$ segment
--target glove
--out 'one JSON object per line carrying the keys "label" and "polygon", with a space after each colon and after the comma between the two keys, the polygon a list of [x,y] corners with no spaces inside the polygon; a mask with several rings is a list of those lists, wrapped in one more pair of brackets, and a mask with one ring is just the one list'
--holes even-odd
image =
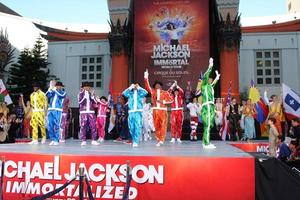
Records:
{"label": "glove", "polygon": [[216,79],[219,80],[220,76],[221,76],[218,72],[217,70],[215,71],[216,75]]}
{"label": "glove", "polygon": [[147,68],[146,71],[144,73],[144,78],[147,79],[148,79],[149,75],[148,70]]}
{"label": "glove", "polygon": [[176,80],[171,86],[172,89],[176,87]]}
{"label": "glove", "polygon": [[210,58],[209,61],[209,67],[213,67],[213,58]]}
{"label": "glove", "polygon": [[131,84],[129,88],[130,90],[134,89],[135,85],[133,84]]}
{"label": "glove", "polygon": [[89,92],[87,91],[85,91],[84,99],[85,97],[86,99],[89,98]]}

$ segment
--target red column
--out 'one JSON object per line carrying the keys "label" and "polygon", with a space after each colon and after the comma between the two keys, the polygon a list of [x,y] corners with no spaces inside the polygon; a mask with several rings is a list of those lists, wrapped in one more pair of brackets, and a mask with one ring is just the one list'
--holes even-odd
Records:
{"label": "red column", "polygon": [[121,53],[120,55],[116,54],[112,54],[112,73],[111,77],[112,85],[112,95],[114,99],[115,100],[123,91],[125,89],[128,87],[129,77],[128,64],[128,59],[127,55],[124,54],[126,53]]}
{"label": "red column", "polygon": [[238,52],[237,48],[231,49],[222,48],[220,55],[220,70],[221,76],[220,80],[221,86],[221,97],[226,98],[228,93],[228,89],[230,81],[231,81],[231,95],[236,97],[239,101],[239,81],[238,60]]}

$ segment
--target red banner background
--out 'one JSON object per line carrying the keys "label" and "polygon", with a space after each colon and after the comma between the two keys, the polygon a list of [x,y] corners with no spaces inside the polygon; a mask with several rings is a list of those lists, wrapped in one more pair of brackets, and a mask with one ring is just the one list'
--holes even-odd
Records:
{"label": "red banner background", "polygon": [[[51,189],[51,185],[62,184],[67,180],[64,174],[69,174],[72,167],[78,169],[79,164],[83,163],[87,170],[96,199],[120,199],[125,182],[119,182],[122,177],[122,169],[125,165],[126,161],[129,160],[133,169],[133,178],[131,186],[135,194],[131,192],[131,196],[135,199],[197,199],[214,200],[218,199],[227,200],[254,200],[255,196],[255,183],[254,158],[187,157],[157,157],[145,156],[147,157],[135,156],[131,157],[125,156],[72,156],[62,155],[60,156],[4,153],[6,161],[5,174],[4,195],[5,199],[28,199]],[[64,191],[52,199],[78,199],[77,181],[73,183],[74,187]],[[16,189],[23,182],[30,182],[31,185],[26,184],[23,189],[18,193]],[[102,175],[106,176],[102,181],[96,180]],[[112,190],[109,194],[105,194],[107,188]],[[26,172],[28,176],[32,175],[31,180],[25,177]],[[54,179],[61,176],[60,180]],[[39,177],[34,177],[34,175],[39,175]],[[102,198],[105,196],[110,198]]]}

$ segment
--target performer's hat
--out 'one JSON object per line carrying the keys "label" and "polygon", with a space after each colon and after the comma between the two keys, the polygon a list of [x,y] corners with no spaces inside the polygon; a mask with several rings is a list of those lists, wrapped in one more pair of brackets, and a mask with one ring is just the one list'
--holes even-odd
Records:
{"label": "performer's hat", "polygon": [[155,81],[153,85],[154,88],[156,85],[157,84],[159,84],[162,88],[163,84],[163,83],[159,81]]}
{"label": "performer's hat", "polygon": [[100,100],[103,99],[106,101],[107,101],[107,98],[105,96],[101,96],[100,99]]}
{"label": "performer's hat", "polygon": [[41,85],[37,82],[34,82],[32,86],[35,87],[39,88],[40,86]]}
{"label": "performer's hat", "polygon": [[82,87],[91,87],[90,83],[88,82],[83,82],[82,85]]}
{"label": "performer's hat", "polygon": [[57,82],[55,86],[60,86],[64,87],[63,83],[61,82]]}

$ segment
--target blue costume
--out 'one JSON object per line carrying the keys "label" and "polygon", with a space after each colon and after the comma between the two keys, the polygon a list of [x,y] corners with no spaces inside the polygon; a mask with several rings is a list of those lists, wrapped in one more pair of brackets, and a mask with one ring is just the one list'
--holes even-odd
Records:
{"label": "blue costume", "polygon": [[46,92],[46,96],[47,96],[49,100],[48,115],[48,123],[47,127],[50,139],[54,142],[58,142],[59,141],[60,131],[60,126],[61,122],[62,114],[63,101],[66,96],[66,92],[62,89],[58,90],[56,89],[52,89],[48,88],[50,89]]}
{"label": "blue costume", "polygon": [[138,86],[135,90],[134,87],[135,87],[133,84],[123,92],[123,94],[128,100],[129,113],[128,120],[129,130],[133,140],[133,145],[137,145],[140,139],[142,128],[142,121],[143,103],[143,99],[148,93],[146,90]]}

